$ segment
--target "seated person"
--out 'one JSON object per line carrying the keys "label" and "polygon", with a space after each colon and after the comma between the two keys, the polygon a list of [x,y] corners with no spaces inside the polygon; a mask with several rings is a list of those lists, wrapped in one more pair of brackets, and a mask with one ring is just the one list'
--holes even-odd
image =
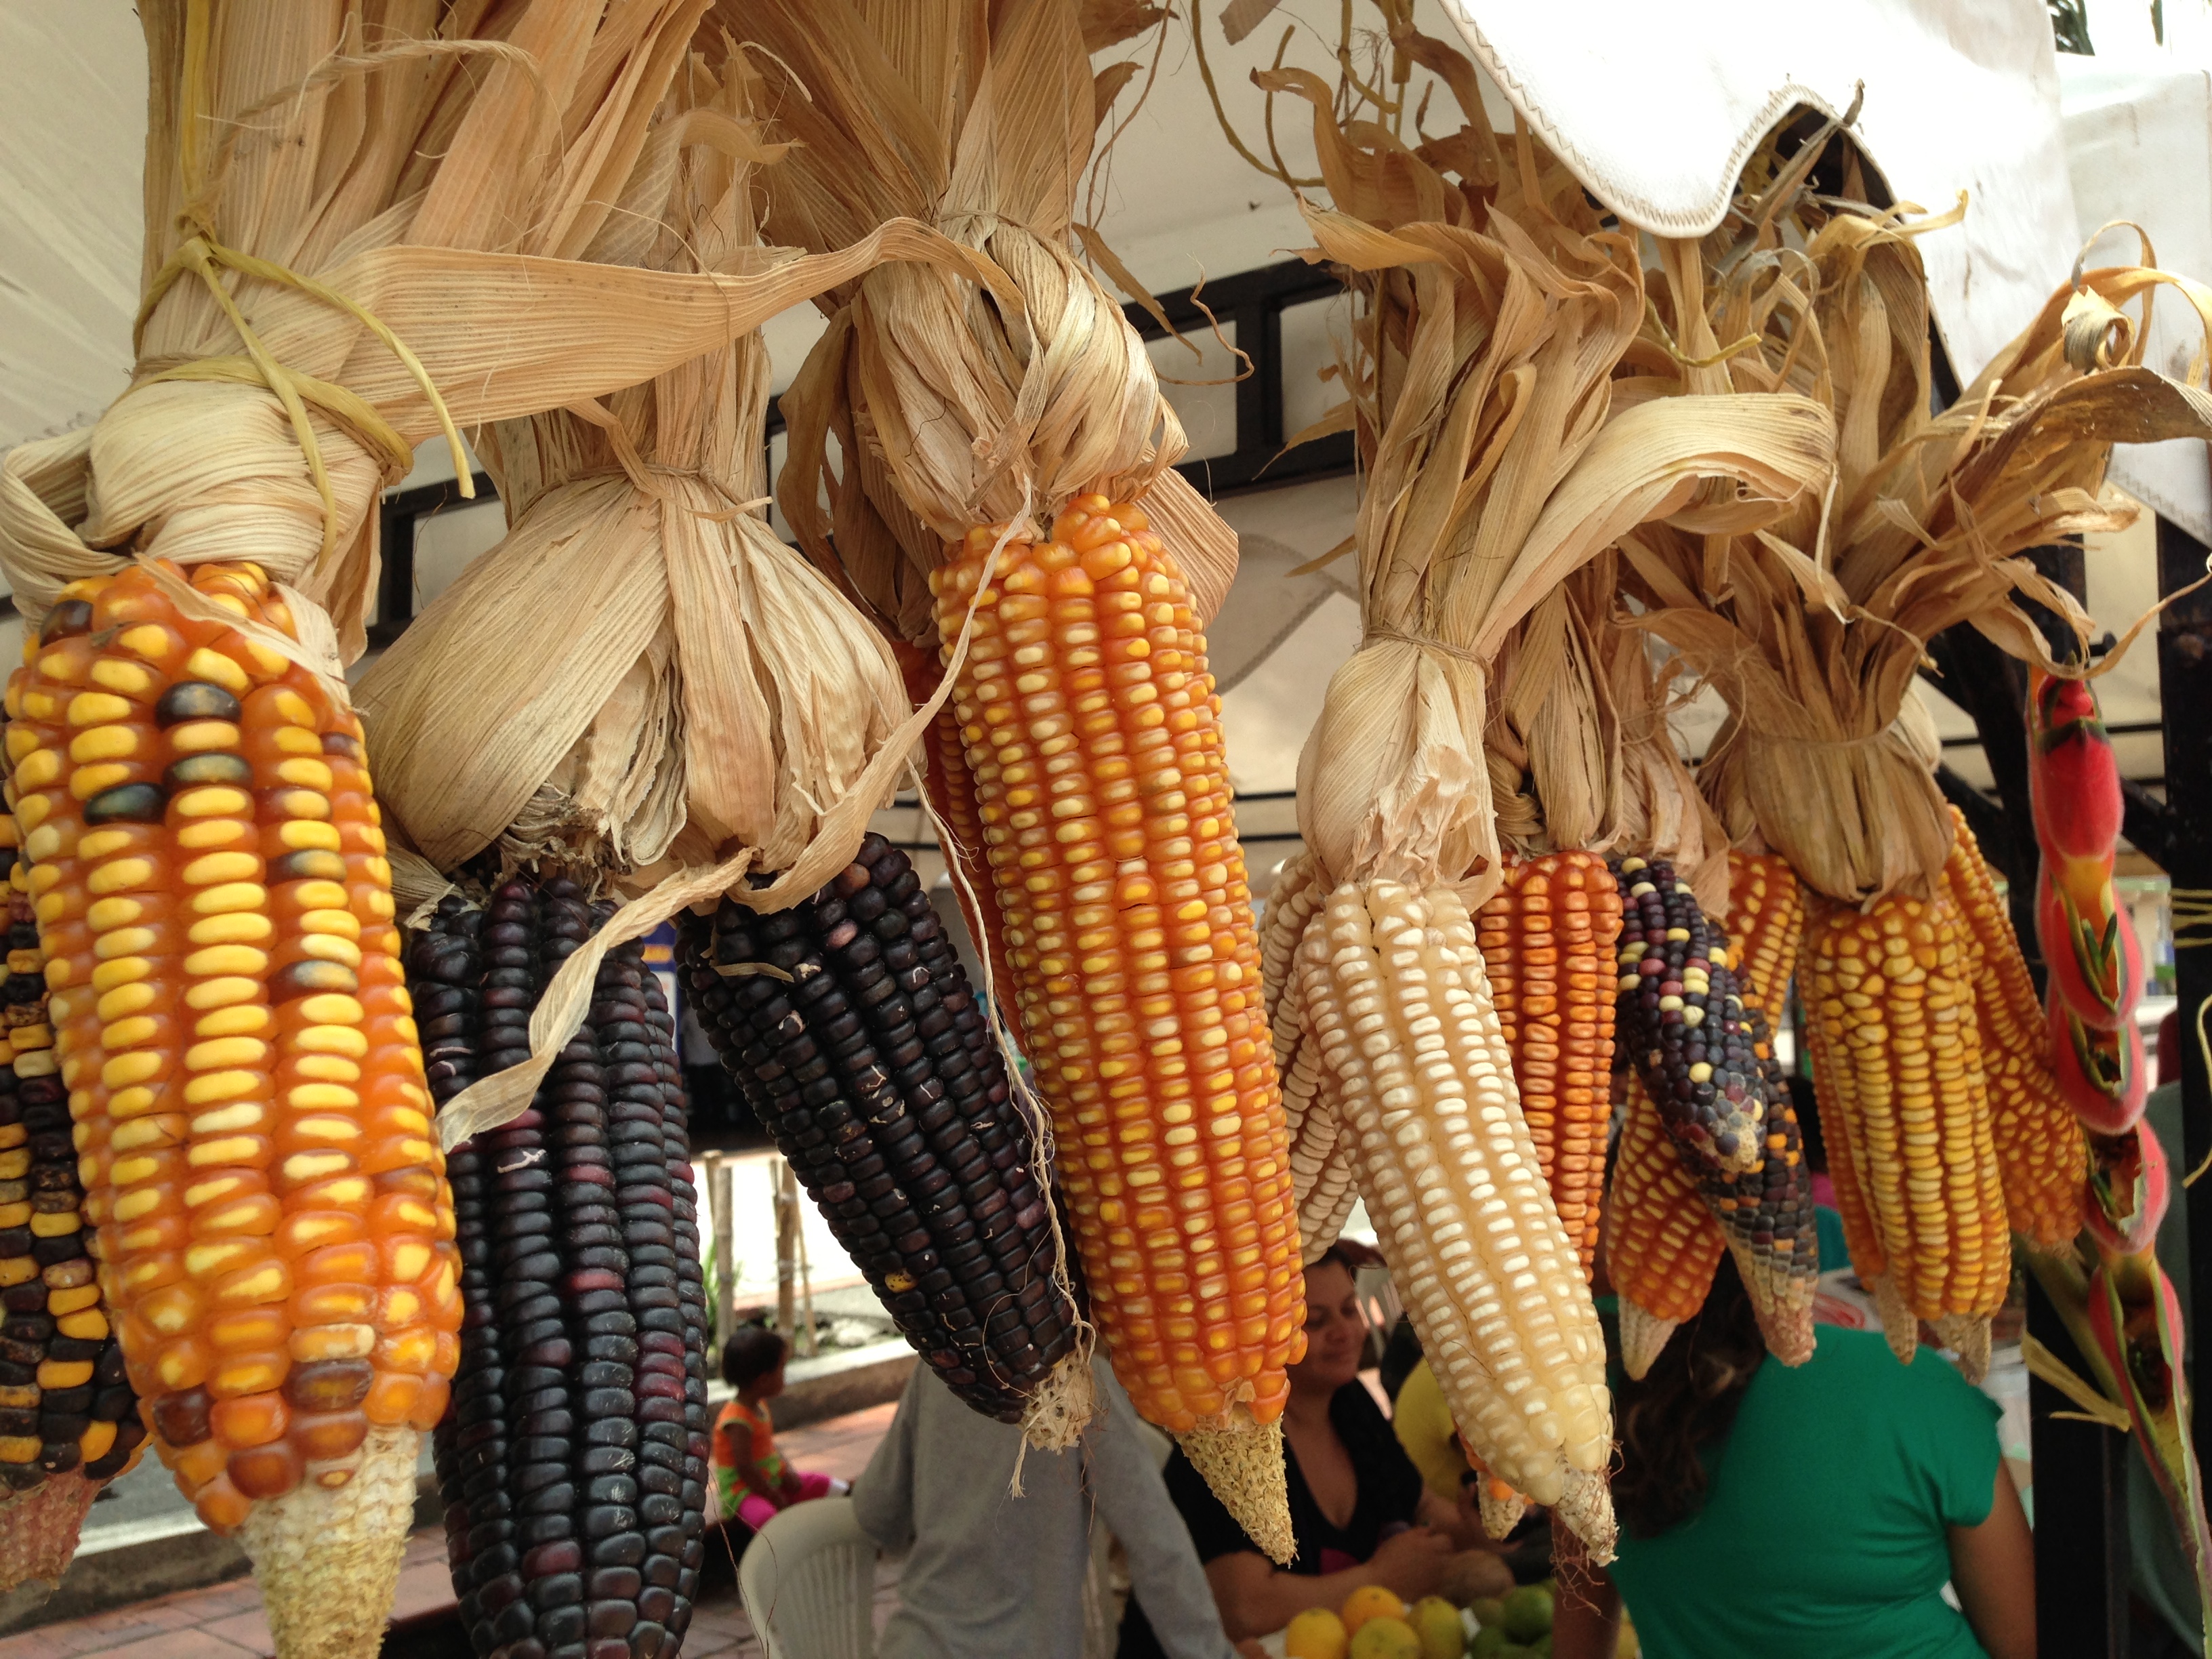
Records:
{"label": "seated person", "polygon": [[795,1503],[848,1490],[846,1483],[828,1475],[794,1472],[775,1449],[768,1401],[783,1391],[787,1347],[783,1337],[761,1326],[742,1326],[725,1345],[721,1359],[724,1380],[738,1392],[718,1413],[712,1433],[710,1464],[720,1516],[757,1533],[776,1512]]}
{"label": "seated person", "polygon": [[[1465,1547],[1480,1539],[1469,1495],[1456,1502],[1428,1491],[1358,1373],[1367,1332],[1347,1255],[1334,1248],[1305,1270],[1308,1347],[1304,1359],[1289,1368],[1290,1397],[1282,1419],[1290,1513],[1298,1555],[1288,1569],[1278,1569],[1243,1532],[1180,1450],[1167,1463],[1165,1485],[1188,1528],[1231,1639],[1243,1641],[1281,1630],[1299,1611],[1338,1607],[1356,1588],[1380,1583],[1410,1602],[1447,1584],[1468,1598],[1510,1590],[1511,1575],[1493,1554]],[[1141,1586],[1124,1617],[1120,1659],[1151,1659],[1160,1651],[1142,1608]]]}

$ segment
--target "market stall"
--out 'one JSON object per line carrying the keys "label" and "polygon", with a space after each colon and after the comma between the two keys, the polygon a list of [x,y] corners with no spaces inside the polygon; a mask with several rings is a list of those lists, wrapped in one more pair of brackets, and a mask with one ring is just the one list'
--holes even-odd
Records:
{"label": "market stall", "polygon": [[[2194,1009],[2212,805],[2200,722],[2153,720],[2202,679],[2207,477],[2212,212],[2202,76],[2056,64],[2042,7],[1845,6],[1812,21],[1604,6],[1587,27],[1471,0],[1301,33],[1291,7],[959,6],[919,33],[856,4],[636,0],[596,9],[386,7],[319,21],[239,0],[149,7],[144,201],[64,249],[54,204],[137,167],[70,150],[19,168],[24,256],[103,275],[29,283],[0,532],[26,662],[9,690],[11,1165],[0,1547],[9,1583],[58,1574],[96,1492],[152,1446],[205,1528],[243,1543],[286,1656],[375,1646],[429,1436],[462,1620],[480,1650],[673,1652],[700,1582],[715,1241],[730,1284],[731,1218],[702,1212],[678,1018],[778,1152],[778,1249],[798,1247],[798,1191],[927,1371],[1045,1453],[1085,1431],[1094,1351],[1259,1549],[1291,1559],[1282,1432],[1309,1264],[1355,1212],[1375,1236],[1498,1525],[1548,1508],[1566,1563],[1612,1559],[1617,1427],[1591,1274],[1604,1238],[1631,1377],[1675,1345],[1727,1260],[1779,1365],[1815,1354],[1813,1197],[1793,1070],[1810,1076],[1854,1274],[1899,1362],[1933,1340],[1978,1381],[2018,1267],[2030,1270],[2044,1643],[2088,1652],[2124,1616],[2114,1431],[2140,1443],[2199,1585],[2208,1549],[2177,1299],[2152,1246],[2175,1178],[2212,1149],[2203,1055],[2185,1042],[2182,1145],[2145,1126],[2144,964],[2119,838],[2171,878],[2172,992]],[[2165,597],[2152,677],[2125,595]],[[679,941],[665,976],[640,942],[669,922]]]}

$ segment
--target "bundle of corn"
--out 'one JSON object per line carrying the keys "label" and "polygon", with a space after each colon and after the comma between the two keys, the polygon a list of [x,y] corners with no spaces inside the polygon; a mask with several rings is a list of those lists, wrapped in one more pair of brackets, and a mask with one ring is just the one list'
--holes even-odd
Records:
{"label": "bundle of corn", "polygon": [[[461,1316],[450,1206],[404,977],[385,848],[356,723],[323,678],[292,660],[291,614],[256,565],[200,565],[188,585],[171,565],[149,565],[64,590],[7,695],[12,805],[23,829],[56,1046],[117,1334],[160,1452],[210,1528],[237,1534],[261,1570],[271,1623],[286,1650],[350,1651],[380,1632],[411,1508],[416,1439],[444,1411]],[[79,1252],[74,1213],[32,1234],[53,1236]]]}
{"label": "bundle of corn", "polygon": [[2087,1157],[2083,1129],[2063,1091],[2052,1066],[2044,1003],[2036,994],[2005,904],[1973,834],[1954,808],[1955,843],[1945,867],[1945,890],[1965,919],[1976,951],[1975,1007],[1993,1120],[1992,1136],[2012,1231],[2042,1249],[2059,1249],[2077,1234],[2084,1218],[2083,1184]]}
{"label": "bundle of corn", "polygon": [[[453,1149],[450,1164],[468,1317],[449,1413],[434,1439],[454,1583],[465,1624],[479,1651],[580,1649],[647,1658],[675,1649],[688,1626],[701,1562],[708,1453],[705,1303],[674,1022],[635,941],[599,960],[587,1023],[568,1042],[527,1111]],[[518,1063],[527,1053],[529,1011],[553,974],[613,913],[568,880],[504,882],[477,910],[449,895],[409,953],[434,1093],[450,1099],[477,1075]]]}
{"label": "bundle of corn", "polygon": [[1619,1298],[1621,1359],[1631,1378],[1644,1377],[1680,1323],[1698,1315],[1729,1241],[1700,1195],[1698,1186],[1670,1143],[1663,1120],[1639,1079],[1631,1077],[1622,1130],[1614,1153],[1606,1238],[1607,1272]]}
{"label": "bundle of corn", "polygon": [[[1334,1079],[1364,1201],[1468,1447],[1492,1474],[1564,1515],[1601,1559],[1614,1534],[1602,1473],[1611,1439],[1601,1341],[1578,1259],[1540,1175],[1470,915],[1504,881],[1484,747],[1486,671],[1513,629],[1566,576],[1631,526],[1687,506],[1705,477],[1735,478],[1754,503],[1790,499],[1826,473],[1829,428],[1802,398],[1643,399],[1615,410],[1611,383],[1644,313],[1634,239],[1604,228],[1568,171],[1525,141],[1503,161],[1482,113],[1471,64],[1387,9],[1397,63],[1432,71],[1458,100],[1464,125],[1415,149],[1400,140],[1404,100],[1373,112],[1356,76],[1340,91],[1300,70],[1271,71],[1261,84],[1308,99],[1331,208],[1305,207],[1319,252],[1350,269],[1364,305],[1346,378],[1367,478],[1355,537],[1366,639],[1334,678],[1299,766],[1299,824],[1327,896],[1295,954],[1304,1025]],[[1547,799],[1545,814],[1565,822],[1571,804]]]}
{"label": "bundle of corn", "polygon": [[908,1340],[954,1392],[984,1413],[1018,1424],[1033,1410],[1065,1408],[1046,1382],[1076,1348],[1076,1312],[1057,1274],[1060,1256],[1047,1197],[1038,1183],[1036,1134],[1014,1097],[991,1027],[905,854],[872,834],[848,870],[800,906],[763,918],[728,900],[712,919],[685,918],[680,956],[705,1029],[752,1107]]}
{"label": "bundle of corn", "polygon": [[[1697,387],[1744,392],[1796,386],[1834,409],[1844,440],[1831,519],[1808,514],[1722,538],[1654,526],[1623,540],[1644,618],[1719,690],[1731,712],[1699,775],[1737,842],[1771,847],[1817,895],[1797,968],[1808,1012],[1828,1030],[1812,1045],[1832,1144],[1849,1146],[1854,1194],[1871,1226],[1852,1240],[1859,1270],[1878,1291],[1893,1345],[1909,1352],[1922,1316],[1977,1353],[2008,1274],[2006,1215],[1974,997],[1983,959],[1963,909],[1945,890],[1954,820],[1936,787],[1926,714],[1911,692],[1925,637],[1968,619],[2019,655],[2043,660],[2047,648],[2012,600],[2018,592],[2086,628],[2079,606],[2011,554],[2060,533],[2115,521],[2095,497],[2111,437],[2203,433],[2202,398],[2135,366],[2132,326],[2112,306],[2165,276],[2136,268],[2087,273],[2006,349],[1950,411],[1930,417],[1926,289],[1911,239],[1946,221],[1911,222],[1800,190],[1816,145],[1784,168],[1762,157],[1749,173],[1759,196],[1709,250],[1713,265],[1669,252],[1655,325]],[[2046,1112],[2021,1158],[2063,1157]],[[1868,1230],[1882,1236],[1878,1255],[1858,1255]],[[1867,1018],[1867,997],[1896,1019]]]}
{"label": "bundle of corn", "polygon": [[1801,1133],[1765,1022],[1737,972],[1727,935],[1704,917],[1687,884],[1676,880],[1671,865],[1630,858],[1618,862],[1618,879],[1629,915],[1623,926],[1618,985],[1623,1044],[1687,1170],[1733,1249],[1770,1352],[1784,1364],[1802,1364],[1813,1352],[1811,1303],[1819,1269],[1808,1171],[1804,1168]]}
{"label": "bundle of corn", "polygon": [[1559,1218],[1588,1275],[1594,1262],[1600,1224],[1614,1039],[1614,956],[1622,920],[1620,891],[1601,855],[1567,851],[1507,863],[1504,883],[1478,912],[1478,939],[1519,1094],[1521,1107]]}
{"label": "bundle of corn", "polygon": [[[1199,618],[1227,585],[1234,538],[1170,467],[1183,445],[1137,335],[1073,252],[1074,200],[1103,104],[1090,53],[1160,19],[1154,8],[1078,6],[1077,0],[958,1],[923,29],[850,0],[729,4],[729,21],[790,84],[778,118],[799,144],[769,177],[771,231],[813,249],[840,246],[897,212],[927,219],[996,262],[986,282],[918,267],[883,267],[835,295],[830,329],[782,402],[791,438],[779,499],[799,539],[896,638],[940,650],[997,911],[991,994],[1014,1015],[1055,1127],[1060,1173],[1100,1332],[1139,1411],[1172,1431],[1256,1540],[1286,1559],[1290,1542],[1278,1440],[1286,1364],[1304,1346],[1291,1187],[1277,1081],[1260,1007],[1260,961]],[[828,471],[834,433],[843,471]]]}
{"label": "bundle of corn", "polygon": [[[85,1516],[101,1486],[136,1463],[145,1434],[96,1276],[96,1236],[83,1230],[84,1200],[48,1012],[49,996],[31,896],[31,872],[13,816],[0,816],[0,843],[9,865],[8,975],[0,993],[9,1060],[0,1074],[0,1594],[31,1579],[58,1581],[73,1556]],[[34,659],[41,642],[32,640],[27,652]]]}

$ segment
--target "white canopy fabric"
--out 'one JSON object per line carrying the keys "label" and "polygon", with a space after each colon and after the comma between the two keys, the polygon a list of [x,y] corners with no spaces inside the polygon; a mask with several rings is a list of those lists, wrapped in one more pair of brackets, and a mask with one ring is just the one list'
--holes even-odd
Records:
{"label": "white canopy fabric", "polygon": [[1771,0],[1700,0],[1694,5],[1651,5],[1648,0],[1582,0],[1570,13],[1521,0],[1444,0],[1471,49],[1520,112],[1594,194],[1639,228],[1671,235],[1699,234],[1718,224],[1743,161],[1775,123],[1800,104],[1840,116],[1865,85],[1857,130],[1899,200],[1944,211],[1966,191],[1971,205],[1964,225],[1922,242],[1937,322],[1961,382],[1972,379],[2068,273],[2075,249],[2075,221],[2065,161],[2053,45],[2045,0],[1826,0],[1820,5],[1773,5]]}

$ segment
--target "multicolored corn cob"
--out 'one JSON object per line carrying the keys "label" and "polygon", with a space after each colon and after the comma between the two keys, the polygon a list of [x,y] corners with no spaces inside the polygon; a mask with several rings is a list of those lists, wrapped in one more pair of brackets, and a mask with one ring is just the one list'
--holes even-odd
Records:
{"label": "multicolored corn cob", "polygon": [[1699,1175],[1737,1173],[1759,1169],[1766,1152],[1766,1090],[1723,933],[1703,915],[1688,885],[1676,879],[1672,864],[1628,858],[1613,866],[1624,905],[1619,956],[1617,1039],[1645,1082],[1673,1139]]}
{"label": "multicolored corn cob", "polygon": [[1276,1436],[1288,1386],[1283,1367],[1303,1352],[1302,1278],[1285,1126],[1262,1000],[1260,957],[1243,855],[1236,839],[1218,708],[1187,583],[1140,510],[1092,495],[1072,501],[1042,544],[977,527],[931,577],[947,656],[972,633],[953,696],[1002,916],[1012,995],[1040,1092],[1054,1111],[1060,1170],[1099,1329],[1139,1412],[1172,1431],[1254,1540],[1285,1560],[1291,1549]]}
{"label": "multicolored corn cob", "polygon": [[954,1392],[984,1414],[1017,1424],[1036,1408],[1057,1409],[1046,1384],[1076,1347],[1077,1316],[1058,1273],[1059,1250],[1047,1198],[1037,1184],[1036,1139],[1013,1093],[989,1024],[905,854],[872,834],[844,873],[795,908],[763,916],[726,899],[714,919],[684,918],[681,955],[702,1024],[753,1108],[905,1336]]}
{"label": "multicolored corn cob", "polygon": [[[702,1551],[708,1450],[703,1281],[674,1024],[636,942],[611,950],[599,963],[588,1014],[521,1115],[457,1146],[450,1159],[467,1310],[452,1409],[433,1440],[452,1570],[463,1621],[480,1654],[587,1653],[598,1659],[647,1659],[674,1651],[688,1626]],[[528,1055],[528,1016],[556,969],[612,914],[571,881],[505,882],[479,911],[448,896],[409,957],[440,1100]]]}
{"label": "multicolored corn cob", "polygon": [[1615,1015],[1614,961],[1623,910],[1616,883],[1601,854],[1561,851],[1507,864],[1504,883],[1477,915],[1478,936],[1527,1122],[1561,1221],[1577,1249],[1585,1275],[1594,1261],[1599,1234]]}

